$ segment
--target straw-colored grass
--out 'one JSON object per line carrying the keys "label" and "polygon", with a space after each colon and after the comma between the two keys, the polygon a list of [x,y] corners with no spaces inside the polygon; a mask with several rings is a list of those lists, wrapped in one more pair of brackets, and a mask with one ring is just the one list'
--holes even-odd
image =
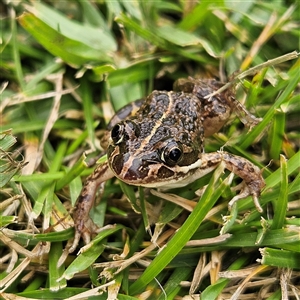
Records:
{"label": "straw-colored grass", "polygon": [[[0,227],[0,299],[262,299],[300,299],[300,188],[299,57],[299,7],[295,1],[162,1],[7,1],[1,4],[1,88],[0,107],[1,115],[0,156],[1,178]],[[220,132],[205,140],[205,152],[212,152],[222,149],[244,157],[260,167],[266,183],[259,200],[264,212],[259,214],[250,197],[238,202],[232,211],[228,211],[228,203],[236,193],[230,188],[238,185],[239,179],[220,168],[184,188],[167,192],[131,187],[117,180],[106,181],[100,204],[90,213],[97,225],[117,224],[97,234],[89,245],[80,244],[76,253],[68,254],[62,250],[74,235],[73,221],[70,213],[87,175],[93,171],[93,162],[103,151],[99,142],[104,135],[106,126],[114,112],[126,104],[146,96],[153,90],[171,90],[175,79],[188,76],[219,79],[237,85],[236,98],[262,121],[250,130],[234,115]],[[240,73],[261,64],[254,72],[238,77]]]}

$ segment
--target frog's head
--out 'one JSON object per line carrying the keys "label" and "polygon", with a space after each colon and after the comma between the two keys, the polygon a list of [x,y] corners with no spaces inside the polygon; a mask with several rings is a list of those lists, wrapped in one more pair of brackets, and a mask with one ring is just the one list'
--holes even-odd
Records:
{"label": "frog's head", "polygon": [[150,118],[147,117],[143,118],[132,118],[121,122],[117,124],[112,128],[110,141],[107,153],[110,167],[115,175],[121,180],[129,184],[152,187],[163,186],[175,187],[180,186],[180,182],[194,173],[196,169],[200,167],[201,163],[202,143],[200,137],[194,140],[195,135],[185,130],[179,124],[169,124],[170,121],[158,122]]}

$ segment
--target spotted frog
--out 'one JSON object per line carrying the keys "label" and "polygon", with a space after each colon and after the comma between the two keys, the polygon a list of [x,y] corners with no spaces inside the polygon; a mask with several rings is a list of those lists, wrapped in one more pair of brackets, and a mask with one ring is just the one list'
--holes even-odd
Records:
{"label": "spotted frog", "polygon": [[93,172],[87,179],[75,206],[73,214],[75,225],[75,238],[69,252],[74,251],[81,237],[87,244],[90,240],[91,234],[100,230],[89,217],[90,210],[94,204],[95,194],[100,185],[107,180],[115,176],[120,180],[131,185],[148,187],[175,188],[185,186],[215,169],[222,161],[226,168],[243,179],[244,187],[240,194],[236,196],[230,201],[230,205],[240,199],[251,195],[258,210],[262,210],[257,200],[264,185],[264,181],[259,168],[244,158],[222,151],[210,153],[204,153],[204,139],[219,131],[222,126],[227,122],[232,112],[237,112],[240,118],[248,123],[254,123],[258,120],[248,113],[244,107],[236,100],[230,88],[212,97],[206,97],[211,93],[219,89],[223,84],[215,80],[204,80],[189,78],[187,79],[180,79],[175,83],[173,91],[154,91],[143,101],[139,100],[135,104],[134,114],[126,107],[114,116],[109,125],[110,135],[107,151],[107,161],[98,165]]}

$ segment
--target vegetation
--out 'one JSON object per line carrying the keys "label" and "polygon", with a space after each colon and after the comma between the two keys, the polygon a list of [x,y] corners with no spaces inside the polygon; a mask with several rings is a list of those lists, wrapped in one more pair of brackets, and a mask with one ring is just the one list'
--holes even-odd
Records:
{"label": "vegetation", "polygon": [[68,254],[62,250],[74,235],[73,222],[70,213],[86,176],[93,171],[93,162],[103,151],[100,142],[113,111],[136,99],[143,98],[153,90],[171,90],[174,80],[184,77],[215,78],[225,82],[232,80],[235,74],[299,49],[299,8],[296,1],[120,1],[7,1],[1,4],[1,103],[0,165],[1,169],[0,237],[1,267],[0,293],[3,299],[179,299],[190,296],[203,299],[299,299],[300,287],[300,194],[299,67],[300,61],[295,53],[292,59],[259,70],[235,83],[237,97],[261,122],[253,128],[245,127],[235,115],[221,131],[205,141],[206,152],[224,150],[245,157],[261,168],[266,182],[260,201],[264,211],[260,215],[250,197],[238,202],[232,211],[228,211],[228,203],[236,193],[231,188],[239,184],[238,177],[230,183],[231,175],[220,168],[183,189],[165,192],[136,189],[114,179],[106,183],[100,203],[91,213],[98,226],[117,223],[115,227],[100,232],[90,244],[77,253]]}

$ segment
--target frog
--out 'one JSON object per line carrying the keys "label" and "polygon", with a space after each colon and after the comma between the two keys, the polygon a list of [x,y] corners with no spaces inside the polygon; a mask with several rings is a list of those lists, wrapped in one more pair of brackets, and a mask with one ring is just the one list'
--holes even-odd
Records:
{"label": "frog", "polygon": [[234,111],[244,123],[258,123],[259,119],[252,115],[247,110],[235,97],[233,87],[209,97],[211,93],[216,91],[225,84],[215,79],[197,79],[189,77],[179,79],[175,82],[172,91],[161,90],[154,90],[145,98],[123,108],[113,117],[108,125],[109,136],[106,149],[107,160],[97,165],[93,173],[86,180],[74,207],[73,216],[75,228],[75,235],[72,245],[69,250],[70,253],[74,251],[82,238],[86,245],[90,242],[92,235],[100,231],[88,214],[94,205],[96,192],[103,183],[114,177],[130,185],[151,188],[160,188],[164,190],[183,187],[213,171],[223,162],[224,167],[242,179],[243,187],[240,192],[229,203],[229,209],[239,200],[251,196],[257,209],[263,212],[258,200],[265,183],[260,168],[245,158],[221,150],[207,153],[204,150],[204,140],[218,132],[230,118]]}

